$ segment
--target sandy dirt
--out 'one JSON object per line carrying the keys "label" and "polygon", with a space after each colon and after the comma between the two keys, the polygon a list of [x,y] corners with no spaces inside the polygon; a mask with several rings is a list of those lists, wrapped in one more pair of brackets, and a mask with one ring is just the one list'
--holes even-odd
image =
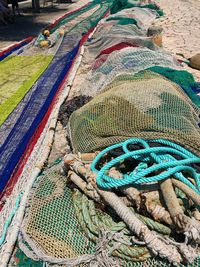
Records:
{"label": "sandy dirt", "polygon": [[[159,19],[155,24],[163,27],[163,45],[164,49],[170,51],[175,55],[179,53],[183,54],[187,59],[200,52],[200,0],[156,0],[156,4],[157,2],[163,10],[165,14],[165,16]],[[197,80],[200,81],[200,71],[185,66],[185,69],[191,72]]]}

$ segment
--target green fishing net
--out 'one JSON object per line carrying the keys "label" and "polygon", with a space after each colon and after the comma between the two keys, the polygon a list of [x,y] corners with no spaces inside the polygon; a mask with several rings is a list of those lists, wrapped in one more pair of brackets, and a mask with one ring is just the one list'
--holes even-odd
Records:
{"label": "green fishing net", "polygon": [[66,186],[65,177],[59,174],[58,170],[52,168],[43,175],[31,199],[31,205],[28,212],[28,216],[26,220],[24,231],[38,244],[38,249],[42,248],[47,255],[58,258],[74,258],[83,253],[90,253],[94,252],[95,247],[93,243],[88,240],[81,228],[76,217],[74,205],[72,199],[72,194],[70,189]]}
{"label": "green fishing net", "polygon": [[194,104],[196,104],[199,108],[200,106],[200,99],[198,95],[193,92],[193,88],[197,88],[199,87],[199,83],[195,82],[195,80],[192,74],[187,71],[183,70],[177,70],[165,67],[164,67],[155,66],[148,69],[150,70],[160,74],[164,76],[168,79],[180,85],[181,87],[190,98]]}
{"label": "green fishing net", "polygon": [[[130,242],[132,234],[127,228],[125,224],[117,217],[113,210],[103,208],[85,195],[79,190],[67,185],[66,178],[60,172],[61,165],[57,164],[46,170],[42,175],[38,177],[32,190],[32,194],[26,209],[25,218],[22,225],[21,231],[23,235],[23,240],[19,242],[19,248],[18,245],[13,261],[13,266],[42,266],[40,262],[45,262],[43,258],[48,257],[48,261],[53,266],[58,266],[50,260],[72,258],[87,254],[95,254],[99,240],[101,239],[101,233],[109,232],[110,233],[119,233],[123,234],[124,243],[117,247],[112,253],[113,257],[119,260],[119,266],[127,267],[158,266],[170,266],[166,261],[156,258],[152,258],[145,246],[131,245],[126,245],[126,242]],[[158,232],[158,226],[160,232],[166,235],[170,234],[169,228],[158,223],[152,223],[151,219],[142,216],[140,219],[152,229]],[[108,243],[107,250],[111,251],[115,243],[114,239]],[[197,259],[192,266],[198,266],[199,262]],[[87,263],[80,266],[89,266]],[[34,260],[37,255],[37,261]]]}
{"label": "green fishing net", "polygon": [[149,71],[142,71],[135,75],[127,74],[120,75],[102,91],[95,98],[72,114],[69,121],[69,131],[72,145],[75,152],[89,152],[98,150],[127,139],[134,137],[149,139],[154,139],[161,138],[173,141],[187,147],[198,154],[200,147],[200,133],[198,125],[199,118],[198,117],[199,111],[197,107],[193,105],[191,101],[178,85],[157,74]]}
{"label": "green fishing net", "polygon": [[[96,5],[100,4],[100,8],[98,11],[102,19],[104,12],[108,11],[108,8],[111,7],[112,3],[112,0],[103,0],[105,1],[97,0],[93,0],[87,6],[76,12],[71,14],[57,23],[53,29],[50,31],[53,32],[61,26],[64,25],[73,19],[76,19],[76,17],[95,7]],[[98,21],[99,19],[97,12],[97,17],[94,16],[87,19],[90,19],[90,24],[86,24],[88,25],[87,28],[90,29],[94,27]],[[83,22],[80,23],[82,24],[84,31],[82,32],[86,32],[87,29],[85,28]]]}
{"label": "green fishing net", "polygon": [[9,262],[8,267],[44,267],[44,265],[42,261],[36,261],[26,256],[24,252],[20,249],[18,243],[17,243],[14,250],[12,257]]}
{"label": "green fishing net", "polygon": [[[139,1],[137,0],[114,0],[111,9],[111,14],[114,14],[124,9],[130,8],[133,7],[137,7],[139,3]],[[163,12],[156,4],[152,3],[150,4],[139,5],[140,8],[148,8],[156,11],[158,15],[162,16],[163,15],[165,14]]]}

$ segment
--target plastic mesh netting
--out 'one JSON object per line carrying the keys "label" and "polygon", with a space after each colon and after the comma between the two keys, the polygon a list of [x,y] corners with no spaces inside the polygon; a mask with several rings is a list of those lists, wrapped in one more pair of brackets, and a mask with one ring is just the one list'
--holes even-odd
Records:
{"label": "plastic mesh netting", "polygon": [[114,14],[124,9],[131,8],[131,7],[135,7],[139,6],[141,8],[149,8],[156,11],[159,15],[163,15],[163,11],[154,3],[144,4],[143,2],[143,4],[137,0],[114,0],[113,3],[111,10],[111,14]]}
{"label": "plastic mesh netting", "polygon": [[[102,211],[94,201],[89,199],[79,190],[70,188],[66,182],[66,178],[60,172],[60,165],[55,165],[43,173],[35,184],[26,212],[25,218],[21,229],[23,238],[20,242],[20,247],[30,258],[34,255],[31,264],[36,265],[35,257],[40,255],[38,260],[48,256],[49,262],[58,259],[69,259],[87,254],[94,254],[96,250],[96,246],[100,237],[100,233],[105,231],[116,232],[123,231],[125,235],[125,240],[129,240],[132,235],[126,227],[124,223],[116,217],[112,210]],[[152,258],[148,251],[145,247],[137,245],[130,245],[128,247],[125,243],[113,251],[113,256],[119,257],[119,266],[129,267],[154,266],[169,266],[168,262],[156,258]],[[195,267],[199,266],[199,260],[196,260],[192,266]],[[115,244],[111,241],[110,248]],[[89,264],[84,264],[84,266],[89,266]]]}
{"label": "plastic mesh netting", "polygon": [[109,55],[107,59],[98,69],[92,70],[88,73],[87,82],[82,89],[82,94],[94,95],[98,92],[105,88],[105,86],[109,84],[116,76],[125,73],[129,73],[133,74],[145,69],[155,66],[170,67],[174,69],[178,69],[181,67],[176,60],[169,54],[165,52],[161,51],[153,51],[147,48],[141,48],[139,47],[131,48],[127,47],[119,51],[114,51]]}
{"label": "plastic mesh netting", "polygon": [[158,67],[160,66],[156,66],[149,69],[149,70],[153,71],[162,75],[168,79],[180,85],[181,87],[190,98],[194,104],[200,107],[200,99],[198,95],[197,94],[199,91],[200,84],[197,82],[195,82],[195,80],[192,74],[187,71],[183,70],[177,70],[168,68]]}
{"label": "plastic mesh netting", "polygon": [[46,172],[45,175],[40,177],[41,180],[37,186],[31,200],[31,206],[28,212],[28,216],[24,231],[45,251],[47,255],[58,258],[73,258],[79,255],[94,252],[95,245],[91,242],[90,242],[82,230],[78,222],[75,212],[74,204],[73,203],[71,190],[66,186],[65,177],[59,174],[58,170],[52,168]]}
{"label": "plastic mesh netting", "polygon": [[1,147],[0,154],[0,176],[4,177],[4,179],[0,180],[0,191],[2,192],[5,186],[24,151],[29,141],[48,109],[64,78],[70,69],[75,58],[79,50],[81,38],[88,30],[95,26],[108,10],[112,2],[107,1],[102,3],[98,9],[88,17],[77,24],[77,22],[64,37],[60,46],[56,54],[46,70],[44,72],[39,78],[32,88],[31,95],[27,103],[25,100],[23,111],[17,119],[15,126],[5,140]]}
{"label": "plastic mesh netting", "polygon": [[146,37],[144,32],[140,30],[134,25],[121,25],[103,24],[94,36],[94,37],[91,41],[86,44],[88,52],[90,57],[92,56],[97,57],[101,52],[103,50],[107,48],[122,42],[122,41],[135,46],[145,47],[150,49],[153,50],[158,50],[158,47],[153,43],[151,39]]}
{"label": "plastic mesh netting", "polygon": [[99,94],[87,104],[72,114],[70,118],[70,135],[73,147],[75,151],[86,152],[94,151],[132,137],[140,137],[148,139],[164,138],[183,144],[198,153],[200,144],[199,140],[198,115],[198,109],[193,105],[191,101],[183,92],[181,88],[177,85],[157,74],[147,71],[143,71],[136,75],[123,75],[119,76]]}
{"label": "plastic mesh netting", "polygon": [[145,8],[143,9],[138,7],[134,7],[136,8],[125,9],[121,11],[114,15],[108,17],[110,18],[106,19],[109,21],[115,20],[119,21],[116,23],[120,24],[121,19],[130,19],[134,20],[131,24],[136,24],[139,28],[144,30],[148,28],[153,22],[156,18],[157,17],[157,13],[154,10]]}

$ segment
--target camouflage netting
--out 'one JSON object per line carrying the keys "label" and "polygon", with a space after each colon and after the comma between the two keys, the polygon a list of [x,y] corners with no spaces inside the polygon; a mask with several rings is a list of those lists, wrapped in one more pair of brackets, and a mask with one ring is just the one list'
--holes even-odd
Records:
{"label": "camouflage netting", "polygon": [[155,73],[147,71],[143,71],[135,75],[123,75],[119,76],[97,96],[94,99],[71,115],[69,123],[70,135],[74,151],[85,152],[89,152],[101,149],[110,145],[132,137],[141,137],[147,139],[163,138],[171,140],[184,145],[199,154],[200,144],[200,134],[198,126],[199,117],[198,119],[199,110],[193,105],[191,101],[178,85],[170,81]]}

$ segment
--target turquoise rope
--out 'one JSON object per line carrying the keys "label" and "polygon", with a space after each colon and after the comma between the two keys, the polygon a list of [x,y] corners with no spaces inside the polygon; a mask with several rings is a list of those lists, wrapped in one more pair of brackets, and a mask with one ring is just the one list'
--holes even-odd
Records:
{"label": "turquoise rope", "polygon": [[14,208],[5,224],[3,229],[3,233],[0,239],[0,245],[1,247],[4,242],[6,237],[6,236],[9,226],[11,223],[13,218],[16,213],[18,208],[19,208],[20,203],[23,193],[20,193],[20,194],[17,199],[15,204],[15,208]]}
{"label": "turquoise rope", "polygon": [[[160,181],[168,178],[172,176],[179,180],[188,186],[197,193],[200,194],[200,174],[195,171],[194,168],[186,165],[193,163],[200,163],[200,158],[184,148],[174,143],[167,140],[160,139],[152,140],[147,141],[139,138],[133,138],[123,142],[119,143],[111,146],[105,149],[98,154],[94,160],[91,165],[91,171],[98,173],[96,180],[98,186],[105,189],[109,189],[129,185],[136,185],[146,183],[150,183]],[[119,163],[130,157],[136,160],[140,160],[141,161],[132,173],[122,175],[122,179],[116,179],[107,175],[108,170]],[[105,154],[116,148],[122,148],[124,154],[113,159],[107,163],[99,170],[95,167],[98,163]],[[143,148],[138,150],[132,151],[129,150],[127,146],[131,144],[139,144],[143,146]],[[183,175],[183,171],[188,173],[190,177],[194,178],[196,185],[191,182]],[[152,142],[160,144],[166,146],[152,147],[149,146],[148,142],[152,143]],[[157,175],[152,175],[148,177],[146,176],[163,169],[164,171]],[[171,155],[176,155],[182,158],[178,160]],[[148,163],[152,163],[150,167],[148,167]]]}

